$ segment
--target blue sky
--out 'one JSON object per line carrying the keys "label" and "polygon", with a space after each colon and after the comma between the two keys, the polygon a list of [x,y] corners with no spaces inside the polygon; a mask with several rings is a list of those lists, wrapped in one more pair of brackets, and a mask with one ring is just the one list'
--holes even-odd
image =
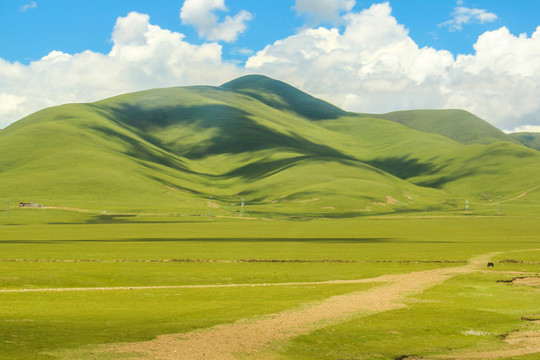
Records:
{"label": "blue sky", "polygon": [[[164,86],[202,84],[216,85],[246,73],[261,73],[281,79],[349,110],[367,112],[382,112],[413,108],[442,108],[459,107],[474,112],[504,130],[533,129],[540,125],[540,110],[531,99],[540,98],[537,74],[540,1],[536,0],[468,0],[446,1],[408,0],[381,1],[347,0],[107,0],[0,0],[0,128],[40,108],[66,102],[91,101],[118,93]],[[499,87],[508,104],[493,105],[499,98],[494,92]],[[101,82],[85,73],[98,68]],[[114,70],[107,82],[106,69]],[[135,81],[129,74],[140,73]],[[509,91],[520,99],[509,98]]]}
{"label": "blue sky", "polygon": [[[205,41],[199,37],[192,26],[182,24],[179,18],[181,1],[175,0],[148,1],[144,0],[95,0],[91,1],[69,0],[1,0],[0,5],[0,57],[6,60],[27,63],[40,58],[55,50],[71,53],[76,53],[88,50],[105,53],[109,52],[111,47],[111,31],[117,18],[134,11],[150,15],[151,22],[164,28],[185,34],[190,42],[199,44]],[[538,0],[496,0],[468,1],[463,4],[495,13],[498,17],[495,21],[482,24],[472,23],[464,25],[460,31],[452,31],[439,25],[450,19],[454,8],[458,6],[455,1],[396,0],[389,1],[394,17],[409,29],[410,35],[419,45],[448,50],[455,54],[473,52],[473,44],[482,32],[506,26],[513,34],[532,33],[540,23],[540,5]],[[314,22],[308,16],[298,15],[293,8],[294,0],[227,0],[226,5],[230,12],[221,12],[221,16],[245,9],[254,15],[254,19],[249,22],[248,29],[235,44],[225,44],[227,58],[242,60],[236,49],[262,50],[266,45],[295,33],[297,29]],[[373,1],[357,1],[353,9],[358,11],[373,5]],[[333,26],[330,22],[322,21],[321,26]]]}

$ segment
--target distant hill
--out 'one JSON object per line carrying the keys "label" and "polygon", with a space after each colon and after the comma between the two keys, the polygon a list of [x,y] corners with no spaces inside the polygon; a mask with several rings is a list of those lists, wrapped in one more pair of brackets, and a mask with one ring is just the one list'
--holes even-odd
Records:
{"label": "distant hill", "polygon": [[464,144],[489,144],[498,141],[502,141],[517,142],[508,135],[475,115],[463,110],[412,110],[408,111],[400,111],[379,115],[378,117],[398,122],[411,128],[426,132],[439,134]]}
{"label": "distant hill", "polygon": [[528,147],[536,150],[540,150],[540,133],[524,132],[517,132],[519,133],[515,133],[509,134],[511,137],[524,145]]}
{"label": "distant hill", "polygon": [[[353,114],[307,94],[285,83],[265,77],[252,75],[234,80],[219,87],[199,86],[158,89],[126,94],[88,104],[69,104],[45,109],[18,121],[0,132],[0,198],[16,203],[33,201],[46,206],[126,212],[162,212],[195,215],[207,215],[209,206],[215,207],[214,214],[238,217],[240,199],[244,198],[251,215],[268,217],[311,216],[348,217],[371,213],[441,211],[459,207],[464,198],[488,204],[500,196],[532,201],[540,196],[534,191],[540,174],[540,153],[503,136],[472,114],[455,110],[402,112],[380,115]],[[459,119],[451,126],[437,130],[436,122]]]}

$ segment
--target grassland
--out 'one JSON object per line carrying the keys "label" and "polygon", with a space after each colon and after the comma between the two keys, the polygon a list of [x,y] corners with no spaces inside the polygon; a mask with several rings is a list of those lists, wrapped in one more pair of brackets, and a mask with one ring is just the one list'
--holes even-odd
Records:
{"label": "grassland", "polygon": [[[521,347],[504,342],[529,330],[537,334],[540,298],[536,283],[540,270],[540,157],[534,137],[510,137],[471,114],[457,110],[424,110],[376,115],[349,113],[278,81],[259,76],[248,76],[217,87],[167,88],[127,94],[89,104],[69,104],[40,111],[0,131],[0,321],[0,359],[113,359],[140,354],[164,334],[217,334],[233,327],[263,325],[267,319],[289,319],[332,304],[340,305],[339,317],[331,312],[285,329],[286,336],[266,339],[247,359],[402,359],[406,356],[458,358],[498,351],[509,356],[536,356],[517,352]],[[475,268],[467,262],[483,253],[496,264],[494,269]],[[43,208],[19,208],[19,201],[35,201]],[[120,342],[130,343],[127,355],[114,350]],[[370,306],[363,307],[362,296],[372,296]],[[529,283],[513,281],[515,277],[533,277]]]}
{"label": "grassland", "polygon": [[[281,352],[285,359],[342,359],[346,358],[361,359],[394,359],[404,356],[412,358],[432,358],[437,355],[452,359],[476,353],[476,359],[493,358],[481,354],[485,352],[509,348],[500,340],[518,329],[523,331],[538,329],[538,325],[522,320],[523,314],[538,314],[539,289],[523,286],[512,286],[496,282],[509,276],[494,273],[462,276],[452,279],[425,292],[416,303],[409,304],[407,308],[356,319],[320,330],[297,338]],[[497,358],[507,358],[502,351]]]}
{"label": "grassland", "polygon": [[[464,144],[487,144],[499,141],[506,141],[519,143],[520,139],[513,139],[513,136],[506,134],[500,130],[474,115],[462,110],[413,110],[411,111],[399,111],[380,115],[376,115],[382,118],[398,122],[412,128],[425,132],[439,134]],[[463,131],[466,127],[467,131]]]}
{"label": "grassland", "polygon": [[[406,309],[393,310],[324,327],[274,347],[271,353],[283,359],[312,358],[328,359],[349,358],[371,358],[392,359],[402,355],[445,354],[449,349],[478,350],[504,347],[501,336],[520,329],[533,328],[534,323],[519,319],[540,313],[538,289],[495,282],[513,278],[506,271],[540,272],[540,253],[529,250],[540,248],[539,224],[535,216],[470,216],[368,217],[353,219],[290,221],[247,220],[200,217],[188,218],[136,217],[98,220],[91,214],[44,209],[22,209],[12,216],[36,217],[28,223],[4,219],[0,228],[0,281],[2,290],[43,289],[39,292],[0,292],[1,311],[0,326],[0,358],[39,359],[101,358],[92,350],[99,344],[150,340],[160,334],[180,333],[296,308],[337,295],[364,291],[378,285],[374,283],[312,283],[333,280],[369,279],[384,275],[463,266],[469,258],[483,253],[503,252],[493,258],[497,266],[489,272],[459,276],[415,296],[422,301],[409,303]],[[213,288],[185,288],[186,285],[275,284],[298,283],[293,285]],[[483,336],[470,336],[463,333],[472,330],[490,334]],[[101,287],[125,287],[133,289],[92,290]],[[78,288],[76,292],[44,290]],[[151,286],[178,286],[174,288],[146,288]]]}

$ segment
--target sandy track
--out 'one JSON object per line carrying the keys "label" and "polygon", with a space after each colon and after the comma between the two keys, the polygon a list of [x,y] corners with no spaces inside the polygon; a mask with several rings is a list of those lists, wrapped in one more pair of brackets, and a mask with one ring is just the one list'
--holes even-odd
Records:
{"label": "sandy track", "polygon": [[304,306],[298,309],[265,316],[250,321],[245,320],[230,324],[226,324],[184,334],[162,335],[153,340],[144,342],[108,345],[101,348],[95,352],[109,355],[127,353],[139,353],[141,357],[130,357],[142,359],[179,359],[186,360],[195,359],[234,360],[238,356],[252,358],[263,353],[268,346],[277,341],[282,341],[314,330],[319,327],[345,320],[354,316],[365,315],[405,307],[405,301],[407,296],[421,292],[456,275],[471,272],[486,264],[489,259],[499,253],[493,253],[472,258],[467,266],[431,270],[395,275],[386,275],[370,279],[356,280],[352,282],[376,282],[385,283],[373,289],[351,294],[335,296],[318,303]]}
{"label": "sandy track", "polygon": [[70,288],[44,288],[22,289],[4,289],[0,290],[0,293],[14,293],[37,292],[73,292],[96,291],[134,290],[170,289],[184,289],[207,288],[218,288],[241,287],[258,287],[281,286],[311,285],[332,284],[348,284],[372,282],[375,281],[372,279],[359,279],[355,280],[334,280],[314,282],[298,282],[276,283],[235,284],[218,284],[196,285],[174,285],[152,286],[111,287],[92,287]]}

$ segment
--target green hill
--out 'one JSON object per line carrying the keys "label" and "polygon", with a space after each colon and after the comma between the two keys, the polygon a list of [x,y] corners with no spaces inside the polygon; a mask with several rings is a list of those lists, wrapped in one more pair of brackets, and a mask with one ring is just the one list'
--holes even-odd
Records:
{"label": "green hill", "polygon": [[[478,139],[477,144],[467,145],[443,135],[411,128],[393,120],[397,115],[371,116],[349,113],[279,81],[260,76],[246,76],[217,87],[200,86],[157,89],[122,95],[89,104],[71,104],[45,109],[29,116],[0,131],[0,197],[13,203],[33,201],[46,206],[112,212],[139,212],[206,215],[212,205],[216,215],[238,216],[240,198],[245,198],[249,214],[259,216],[357,216],[368,213],[411,212],[456,209],[464,196],[488,204],[501,194],[510,200],[535,187],[540,170],[540,153],[514,143]],[[532,191],[517,199],[535,201],[538,194]],[[400,116],[404,118],[427,113],[422,111]]]}
{"label": "green hill", "polygon": [[337,107],[322,100],[313,97],[283,82],[259,75],[249,75],[231,81],[221,86],[221,88],[226,89],[245,94],[258,100],[273,108],[290,111],[312,120],[318,120],[336,118],[347,115],[348,113]]}
{"label": "green hill", "polygon": [[398,111],[376,116],[398,122],[412,128],[425,132],[439,134],[464,144],[489,144],[498,141],[506,141],[518,143],[514,139],[500,130],[476,116],[464,110],[412,110],[408,111]]}
{"label": "green hill", "polygon": [[519,133],[515,133],[509,134],[512,138],[518,141],[524,145],[528,147],[536,150],[540,150],[540,133],[526,132],[517,132]]}

